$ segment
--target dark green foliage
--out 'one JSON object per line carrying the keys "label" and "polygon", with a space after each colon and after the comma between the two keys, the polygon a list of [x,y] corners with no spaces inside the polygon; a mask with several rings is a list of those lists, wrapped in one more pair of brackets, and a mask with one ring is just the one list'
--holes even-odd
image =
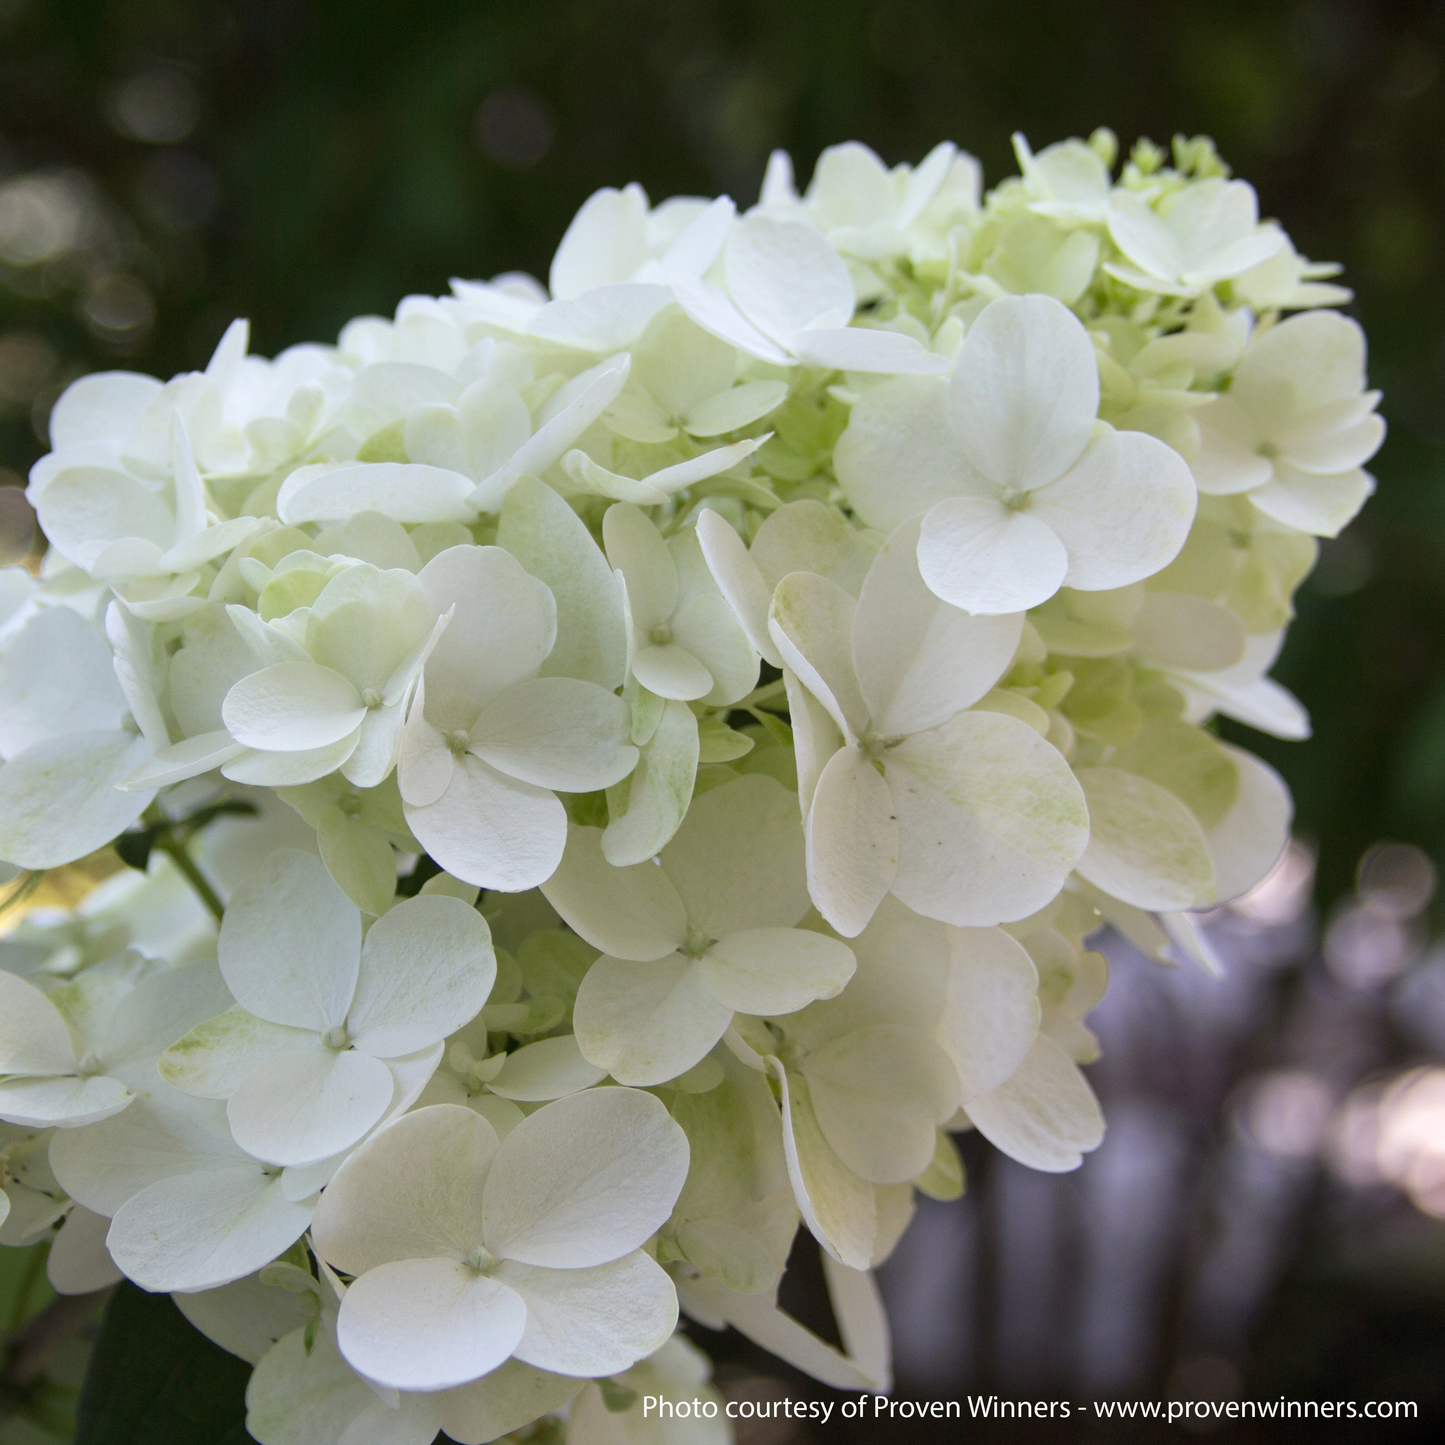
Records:
{"label": "dark green foliage", "polygon": [[251,1366],[212,1343],[190,1325],[167,1294],[149,1294],[126,1282],[120,1286],[108,1307],[82,1394],[74,1445],[246,1445],[244,1393]]}

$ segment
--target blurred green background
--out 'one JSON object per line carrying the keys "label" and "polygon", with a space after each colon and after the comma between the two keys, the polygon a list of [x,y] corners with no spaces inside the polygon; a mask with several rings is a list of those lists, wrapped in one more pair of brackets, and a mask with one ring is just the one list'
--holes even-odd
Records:
{"label": "blurred green background", "polygon": [[519,267],[542,275],[568,219],[593,188],[639,178],[652,195],[726,192],[750,202],[771,146],[790,148],[804,177],[821,146],[854,136],[892,161],[914,160],[945,136],[978,154],[992,183],[1013,170],[1008,134],[1021,127],[1036,146],[1107,123],[1123,140],[1207,131],[1308,256],[1345,262],[1392,430],[1377,465],[1381,489],[1347,539],[1327,547],[1279,672],[1312,709],[1318,734],[1308,747],[1259,744],[1295,786],[1302,831],[1320,845],[1323,899],[1339,894],[1366,844],[1393,835],[1445,855],[1445,283],[1439,263],[1445,202],[1445,12],[1439,4],[1319,0],[1179,4],[952,3],[942,0],[251,0],[0,0],[0,468],[13,484],[42,450],[48,405],[70,377],[116,364],[166,375],[202,362],[231,316],[250,316],[257,350],[331,337],[351,314],[390,311],[402,295]]}
{"label": "blurred green background", "polygon": [[330,339],[351,314],[390,311],[402,295],[519,267],[541,275],[569,218],[593,188],[639,178],[652,195],[728,192],[750,202],[772,146],[790,148],[803,176],[824,144],[857,136],[891,161],[914,160],[945,136],[979,155],[990,183],[1012,172],[1009,132],[1021,127],[1036,146],[1107,123],[1122,138],[1208,132],[1308,256],[1343,261],[1371,342],[1371,381],[1384,389],[1391,436],[1377,463],[1381,489],[1347,539],[1327,547],[1279,672],[1312,709],[1318,735],[1308,747],[1260,744],[1294,784],[1302,831],[1320,845],[1322,895],[1338,894],[1367,843],[1393,835],[1445,855],[1445,283],[1440,266],[1445,196],[1445,87],[1439,79],[1445,12],[1439,5],[1300,0],[1296,3],[949,3],[945,0],[430,0],[246,0],[0,0],[0,465],[20,477],[42,449],[48,404],[75,373],[116,364],[166,375],[203,362],[231,316],[250,316],[255,348],[267,353],[304,339]]}

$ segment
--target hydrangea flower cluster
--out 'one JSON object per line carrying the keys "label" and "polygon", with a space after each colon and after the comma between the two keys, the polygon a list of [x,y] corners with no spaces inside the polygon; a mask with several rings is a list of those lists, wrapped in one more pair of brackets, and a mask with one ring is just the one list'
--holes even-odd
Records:
{"label": "hydrangea flower cluster", "polygon": [[[576,214],[543,285],[512,274],[350,322],[337,342],[256,358],[236,321],[204,370],[163,382],[122,371],[82,377],[60,399],[28,491],[50,543],[40,578],[0,576],[0,852],[12,874],[58,866],[111,844],[139,864],[72,915],[33,916],[0,947],[0,1242],[49,1239],[56,1287],[84,1291],[128,1275],[253,1365],[248,1429],[264,1445],[491,1441],[545,1416],[572,1442],[645,1438],[638,1392],[707,1398],[707,1364],[675,1325],[730,1326],[835,1387],[888,1388],[888,1332],[870,1272],[896,1245],[920,1191],[946,1200],[965,1188],[954,1132],[970,1128],[1028,1167],[1075,1169],[1105,1128],[1084,1072],[1107,969],[1087,940],[1109,922],[1150,955],[1213,962],[1193,915],[1258,883],[1286,844],[1292,807],[1278,776],[1209,726],[1219,714],[1288,739],[1308,734],[1302,707],[1267,675],[1318,547],[1363,505],[1383,427],[1333,267],[1306,262],[1204,140],[1138,146],[1119,170],[1111,134],[1034,151],[1016,138],[1021,174],[982,195],[978,163],[948,144],[892,170],[859,143],[825,151],[805,192],[777,153],[756,206],[602,189]],[[843,1347],[827,1345],[777,1306],[778,1283],[800,1224],[821,1244]]]}

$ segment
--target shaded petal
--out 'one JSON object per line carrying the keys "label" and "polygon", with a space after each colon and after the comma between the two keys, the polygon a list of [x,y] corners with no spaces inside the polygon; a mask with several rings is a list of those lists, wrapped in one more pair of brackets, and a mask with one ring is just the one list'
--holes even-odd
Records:
{"label": "shaded petal", "polygon": [[972,613],[1001,614],[1020,612],[1048,600],[1062,584],[1068,568],[1068,555],[1064,544],[1047,524],[1030,512],[1012,510],[996,499],[961,497],[942,501],[923,516],[918,551],[920,571],[929,588],[942,600]]}
{"label": "shaded petal", "polygon": [[524,1331],[528,1312],[521,1298],[508,1286],[450,1258],[410,1259],[380,1265],[356,1279],[343,1298],[337,1324],[338,1345],[349,1364],[366,1378],[391,1388],[415,1391],[436,1391],[467,1383],[489,1373],[509,1357]]}
{"label": "shaded petal", "polygon": [[227,694],[222,711],[223,720],[234,739],[248,747],[280,751],[310,750],[335,744],[356,730],[368,714],[359,693],[349,680],[333,670],[315,663],[297,661],[281,663],[251,674],[237,682]]}
{"label": "shaded petal", "polygon": [[318,1044],[310,1050],[270,1060],[249,1074],[229,1100],[227,1114],[235,1140],[249,1153],[283,1166],[306,1165],[334,1156],[358,1141],[381,1119],[392,1099],[393,1079],[381,1061],[354,1050],[335,1052]]}
{"label": "shaded petal", "polygon": [[448,1104],[420,1108],[375,1135],[345,1160],[320,1198],[311,1232],[319,1255],[344,1273],[362,1275],[388,1262],[440,1257],[463,1259],[482,1242],[481,1186],[498,1148],[496,1132],[484,1118],[464,1106]]}
{"label": "shaded petal", "polygon": [[700,753],[698,723],[686,703],[668,699],[653,737],[642,749],[637,769],[626,779],[625,809],[617,816],[618,803],[609,798],[610,821],[602,836],[602,851],[609,862],[619,867],[634,864],[655,856],[677,830],[691,802]]}
{"label": "shaded petal", "polygon": [[162,1078],[175,1088],[193,1096],[211,1099],[228,1099],[260,1064],[316,1045],[317,1031],[290,1027],[262,1020],[246,1009],[237,1005],[198,1025],[161,1053],[157,1065]]}
{"label": "shaded petal", "polygon": [[950,412],[956,433],[971,464],[997,486],[1029,491],[1058,477],[1074,463],[1090,439],[1099,407],[1099,377],[1093,346],[1081,322],[1063,304],[1049,296],[1002,297],[987,305],[970,328],[957,360],[950,389]]}
{"label": "shaded petal", "polygon": [[803,365],[850,371],[897,374],[936,374],[949,372],[950,363],[947,357],[931,351],[913,337],[903,333],[880,328],[847,326],[843,327],[810,327],[789,337],[789,347]]}
{"label": "shaded petal", "polygon": [[261,1019],[322,1032],[344,1021],[356,984],[361,944],[361,923],[357,909],[334,882],[318,856],[284,848],[271,854],[257,871],[233,891],[221,928],[217,949],[221,972],[235,999]]}
{"label": "shaded petal", "polygon": [[851,648],[851,632],[856,606],[854,598],[833,583],[813,573],[795,572],[781,579],[774,591],[769,614],[769,631],[785,664],[825,706],[850,743],[867,732],[869,719],[854,670]]}
{"label": "shaded petal", "polygon": [[829,313],[845,324],[852,316],[855,303],[853,284],[845,262],[819,232],[801,223],[754,216],[735,225],[724,248],[724,269],[733,301],[752,324],[776,341],[788,344],[790,337]]}
{"label": "shaded petal", "polygon": [[662,868],[676,888],[693,928],[717,939],[750,926],[791,928],[808,909],[803,836],[790,793],[774,780],[761,775],[746,775],[696,797],[676,835],[659,856]]}
{"label": "shaded petal", "polygon": [[471,754],[459,757],[446,790],[437,801],[425,807],[405,806],[408,825],[427,851],[448,873],[480,887],[516,892],[534,887],[548,879],[561,859],[566,840],[567,812],[552,792],[506,776]]}
{"label": "shaded petal", "polygon": [[354,998],[345,1021],[356,1050],[387,1059],[423,1050],[464,1026],[480,1013],[495,980],[496,966],[488,925],[476,909],[459,899],[432,894],[405,900],[378,918],[366,935]]}
{"label": "shaded petal", "polygon": [[886,782],[898,818],[899,860],[892,891],[917,912],[962,926],[983,926],[1022,918],[1042,907],[1056,894],[1089,841],[1089,815],[1078,783],[1062,755],[1026,724],[1006,715],[981,711],[961,714],[942,727],[909,738],[885,756]]}
{"label": "shaded petal", "polygon": [[573,792],[587,792],[614,785],[633,770],[640,754],[629,742],[630,712],[624,700],[595,684],[570,678],[550,677],[518,682],[489,705],[469,731],[470,751],[499,771],[537,786]]}
{"label": "shaded petal", "polygon": [[1351,521],[1375,490],[1374,477],[1361,469],[1330,476],[1321,476],[1298,471],[1283,462],[1277,462],[1272,481],[1250,493],[1250,500],[1269,517],[1288,526],[1317,536],[1334,537]]}
{"label": "shaded petal", "polygon": [[713,945],[698,961],[704,980],[713,997],[735,1010],[757,1016],[785,1015],[796,1011],[815,999],[830,998],[839,993],[853,975],[855,964],[852,951],[845,945],[822,934],[800,929],[762,928],[731,933]]}
{"label": "shaded petal", "polygon": [[1141,432],[1120,432],[1103,430],[1089,444],[1081,458],[1063,477],[1032,494],[1031,515],[1052,529],[1069,552],[1065,585],[1086,590],[1116,588],[1152,576],[1175,558],[1188,535],[1198,500],[1189,466],[1169,445]]}
{"label": "shaded petal", "polygon": [[61,1077],[19,1077],[0,1080],[0,1120],[27,1127],[75,1127],[102,1120],[119,1112],[131,1102],[133,1094],[120,1080],[104,1076],[83,1078],[72,1075]]}
{"label": "shaded petal", "polygon": [[404,524],[455,521],[465,523],[475,519],[477,509],[468,501],[475,484],[460,472],[418,463],[377,462],[316,469],[307,467],[291,474],[282,485],[276,501],[277,514],[288,527],[307,522],[340,523],[363,511],[375,512]]}
{"label": "shaded petal", "polygon": [[1077,778],[1089,803],[1089,845],[1077,864],[1080,875],[1096,886],[1127,903],[1150,911],[1195,908],[1213,902],[1216,891],[1214,868],[1203,831],[1189,808],[1177,797],[1149,779],[1112,767],[1081,768]]}
{"label": "shaded petal", "polygon": [[583,1057],[574,1035],[569,1034],[533,1042],[508,1054],[500,1071],[488,1084],[492,1092],[506,1099],[528,1102],[545,1102],[591,1087],[606,1077],[606,1070],[590,1063]]}
{"label": "shaded petal", "polygon": [[1021,1066],[1006,1083],[967,1104],[969,1117],[986,1139],[1012,1158],[1032,1168],[1047,1172],[1064,1172],[1080,1167],[1082,1154],[1097,1148],[1104,1135],[1104,1121],[1097,1101],[1082,1073],[1059,1044],[1046,1035],[1038,1036]]}
{"label": "shaded petal", "polygon": [[565,855],[553,875],[542,884],[542,893],[574,931],[603,952],[619,958],[645,962],[666,957],[683,944],[687,933],[687,913],[670,877],[650,861],[620,868],[607,863],[601,849],[602,834],[599,830],[570,825]]}
{"label": "shaded petal", "polygon": [[624,575],[635,628],[643,635],[668,622],[678,603],[679,584],[676,566],[660,533],[644,513],[631,503],[620,503],[609,508],[603,519],[603,536],[609,563]]}
{"label": "shaded petal", "polygon": [[1238,791],[1234,805],[1220,822],[1205,833],[1214,868],[1217,902],[1227,902],[1240,896],[1261,881],[1279,859],[1288,841],[1293,807],[1288,787],[1274,770],[1248,752],[1228,744],[1220,744],[1236,766],[1238,773]]}
{"label": "shaded petal", "polygon": [[772,593],[738,533],[718,512],[705,508],[698,516],[696,526],[698,541],[713,578],[752,647],[774,666],[781,666],[781,658],[768,630],[768,612]]}
{"label": "shaded petal", "polygon": [[583,1057],[626,1085],[651,1086],[667,1082],[697,1064],[721,1038],[731,1022],[734,1009],[712,997],[700,964],[679,954],[658,961],[634,963],[604,956],[594,963],[579,988],[572,1021]]}
{"label": "shaded petal", "polygon": [[1009,668],[1022,635],[1023,614],[974,616],[939,599],[921,579],[917,557],[920,523],[916,519],[901,526],[879,552],[864,581],[851,631],[853,661],[874,730],[885,735],[905,734],[934,727],[980,699]]}
{"label": "shaded petal", "polygon": [[24,868],[43,869],[65,864],[103,847],[138,818],[154,797],[154,788],[127,792],[119,786],[149,754],[144,740],[126,731],[74,733],[34,744],[0,767],[0,858]]}
{"label": "shaded petal", "polygon": [[0,1074],[43,1076],[72,1073],[78,1067],[70,1034],[63,1017],[52,1001],[37,987],[13,973],[0,968]]}
{"label": "shaded petal", "polygon": [[1040,1029],[1039,973],[1025,947],[1000,928],[951,930],[950,935],[950,963],[946,1006],[936,1037],[959,1071],[963,1104],[997,1087],[1018,1069]]}
{"label": "shaded petal", "polygon": [[904,1183],[924,1172],[936,1149],[936,1128],[956,1111],[960,1099],[958,1074],[948,1056],[922,1031],[894,1024],[877,1024],[829,1041],[806,1056],[801,1067],[820,1129],[838,1158],[859,1177],[881,1184]]}
{"label": "shaded petal", "polygon": [[899,864],[901,843],[896,806],[887,783],[861,748],[851,747],[837,750],[819,775],[806,825],[807,874],[810,894],[819,911],[844,937],[853,937],[862,931],[895,881]]}
{"label": "shaded petal", "polygon": [[216,1287],[256,1271],[285,1251],[308,1228],[311,1206],[287,1200],[277,1178],[268,1178],[254,1162],[197,1172],[155,1183],[128,1201],[114,1216],[106,1242],[113,1258],[131,1280],[149,1290],[198,1290]]}
{"label": "shaded petal", "polygon": [[558,1270],[504,1261],[495,1276],[517,1292],[527,1304],[527,1326],[514,1351],[517,1358],[535,1367],[564,1375],[595,1377],[623,1371],[660,1348],[677,1324],[678,1305],[671,1279],[649,1256],[638,1250],[610,1263],[584,1269]]}
{"label": "shaded petal", "polygon": [[687,1138],[656,1097],[633,1089],[605,1087],[570,1095],[533,1112],[504,1139],[487,1178],[484,1205],[484,1234],[488,1249],[502,1258],[557,1269],[585,1268],[615,1260],[639,1247],[668,1219],[688,1172]]}
{"label": "shaded petal", "polygon": [[848,426],[839,438],[834,451],[834,469],[849,503],[866,524],[890,532],[947,497],[977,493],[984,484],[970,465],[950,422],[948,384],[937,378],[902,378],[882,383],[864,392],[851,410]]}

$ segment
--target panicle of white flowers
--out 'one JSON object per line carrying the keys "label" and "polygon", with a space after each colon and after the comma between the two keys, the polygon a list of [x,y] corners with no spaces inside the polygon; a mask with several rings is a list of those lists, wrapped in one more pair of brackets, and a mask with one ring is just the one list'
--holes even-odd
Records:
{"label": "panicle of white flowers", "polygon": [[[1118,173],[1111,134],[1033,149],[1015,137],[1020,174],[983,194],[977,161],[948,144],[892,170],[856,142],[826,150],[804,192],[778,152],[754,207],[602,189],[571,222],[543,285],[513,274],[349,322],[336,344],[255,357],[237,320],[204,370],[161,381],[122,371],[82,377],[61,396],[28,490],[50,544],[40,576],[0,573],[0,854],[10,875],[60,866],[113,843],[135,865],[71,914],[33,914],[0,948],[0,1243],[47,1240],[57,1289],[89,1290],[121,1277],[171,1293],[201,1330],[253,1364],[248,1429],[264,1445],[492,1440],[546,1416],[573,1440],[644,1438],[638,1392],[710,1399],[706,1360],[673,1333],[678,1315],[743,1333],[835,1387],[888,1388],[888,1333],[870,1273],[906,1229],[916,1191],[951,1199],[965,1187],[952,1132],[969,1128],[1031,1168],[1072,1170],[1105,1129],[1084,1072],[1107,970],[1087,939],[1108,921],[1151,955],[1211,959],[1189,913],[1236,897],[1265,876],[1287,841],[1292,804],[1275,772],[1207,726],[1219,714],[1287,739],[1308,736],[1304,709],[1267,676],[1316,553],[1364,504],[1384,429],[1335,269],[1305,261],[1204,139],[1137,148]],[[777,1286],[800,1222],[821,1244],[845,1349],[828,1345],[777,1308]],[[697,1419],[675,1439],[726,1438]]]}

